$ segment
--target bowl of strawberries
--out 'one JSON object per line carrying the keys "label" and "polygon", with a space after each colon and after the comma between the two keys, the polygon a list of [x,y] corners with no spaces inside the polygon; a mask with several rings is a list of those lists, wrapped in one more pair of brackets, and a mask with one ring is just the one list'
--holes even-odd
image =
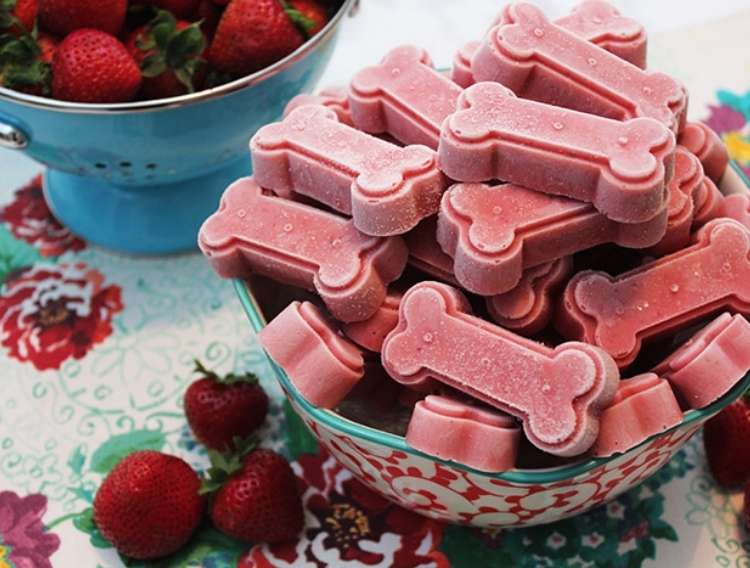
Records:
{"label": "bowl of strawberries", "polygon": [[246,141],[262,125],[279,117],[287,101],[300,92],[311,91],[330,59],[341,22],[355,0],[108,0],[100,2],[81,0],[1,0],[0,5],[0,146],[21,151],[45,165],[44,187],[47,200],[57,217],[76,233],[97,244],[125,253],[156,254],[193,249],[198,226],[215,207],[227,183],[251,171]]}

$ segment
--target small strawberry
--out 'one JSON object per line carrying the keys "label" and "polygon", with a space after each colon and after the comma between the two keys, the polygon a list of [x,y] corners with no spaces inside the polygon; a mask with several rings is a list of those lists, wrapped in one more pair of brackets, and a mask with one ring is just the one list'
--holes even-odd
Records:
{"label": "small strawberry", "polygon": [[34,32],[17,35],[9,34],[0,35],[0,85],[9,88],[31,94],[43,96],[50,94],[51,84],[51,58],[55,48],[54,40],[48,36]]}
{"label": "small strawberry", "polygon": [[98,30],[82,29],[69,34],[56,50],[52,64],[53,78],[52,90],[55,98],[62,100],[92,103],[103,103],[126,102],[134,98],[141,86],[141,73],[138,65],[122,43],[114,37]]}
{"label": "small strawberry", "polygon": [[287,13],[294,23],[309,37],[314,35],[324,28],[328,21],[328,14],[326,8],[316,0],[288,0],[288,6]]}
{"label": "small strawberry", "polygon": [[204,60],[200,58],[206,46],[205,38],[198,24],[193,24],[183,21],[179,21],[169,12],[160,9],[157,15],[149,24],[132,32],[126,43],[126,47],[140,67],[144,79],[142,85],[140,94],[143,99],[156,99],[177,96],[194,91],[197,73]]}
{"label": "small strawberry", "polygon": [[183,459],[154,451],[135,451],[119,462],[108,475],[97,492],[94,502],[94,519],[101,534],[122,554],[137,559],[150,559],[168,555],[182,547],[190,538],[202,518],[204,502],[200,494],[201,479]]}
{"label": "small strawberry", "polygon": [[201,0],[145,0],[146,4],[154,5],[160,9],[168,11],[178,18],[183,19],[191,18],[196,12]]}
{"label": "small strawberry", "polygon": [[38,13],[38,0],[0,0],[0,30],[9,30],[16,35],[20,35],[24,32],[31,32],[34,30]]}
{"label": "small strawberry", "polygon": [[85,28],[96,29],[116,36],[124,25],[127,8],[127,0],[39,0],[39,16],[41,24],[45,29],[57,35],[64,36],[76,30]]}
{"label": "small strawberry", "polygon": [[215,373],[206,369],[197,359],[195,372],[202,374],[202,378],[192,383],[185,393],[184,400],[184,408],[188,423],[197,439],[209,448],[220,451],[225,451],[231,448],[235,438],[245,439],[263,423],[268,409],[268,398],[258,381],[256,376],[251,374],[241,375],[230,374],[222,378]]}
{"label": "small strawberry", "polygon": [[750,479],[750,405],[747,393],[743,398],[731,404],[716,416],[706,423],[703,433],[704,444],[709,468],[718,484],[727,487],[738,487]]}
{"label": "small strawberry", "polygon": [[230,459],[211,451],[212,466],[209,470],[209,478],[204,484],[202,493],[215,492],[210,509],[210,516],[215,527],[229,536],[245,541],[273,543],[291,540],[300,533],[304,525],[304,512],[295,476],[288,462],[277,453],[267,449],[252,450],[252,445]]}
{"label": "small strawberry", "polygon": [[304,40],[303,36],[291,21],[279,0],[231,0],[220,21],[208,54],[208,61],[220,72],[238,76],[245,75],[266,67],[289,54],[301,45]]}

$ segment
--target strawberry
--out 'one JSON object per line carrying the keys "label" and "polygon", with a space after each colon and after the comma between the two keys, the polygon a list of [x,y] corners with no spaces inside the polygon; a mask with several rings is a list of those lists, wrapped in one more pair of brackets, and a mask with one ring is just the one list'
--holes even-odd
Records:
{"label": "strawberry", "polygon": [[24,32],[18,35],[8,34],[0,35],[0,85],[13,89],[35,95],[48,95],[51,87],[51,58],[55,48],[55,41],[48,36],[34,32],[28,33]]}
{"label": "strawberry", "polygon": [[209,470],[209,478],[204,484],[202,492],[215,492],[210,509],[210,516],[215,527],[229,536],[246,541],[272,543],[291,540],[300,533],[304,525],[304,510],[294,474],[288,462],[277,453],[267,449],[258,449],[242,457],[241,453],[229,459],[211,451],[212,466]]}
{"label": "strawberry", "polygon": [[185,19],[191,18],[196,12],[201,1],[202,0],[145,0],[146,4],[154,5],[160,9],[168,11],[178,18]]}
{"label": "strawberry", "polygon": [[78,29],[87,28],[100,30],[116,36],[124,25],[127,7],[127,0],[39,0],[39,16],[41,24],[45,29],[57,35],[64,36]]}
{"label": "strawberry", "polygon": [[716,416],[706,423],[703,433],[704,444],[709,468],[718,484],[727,487],[735,487],[743,484],[750,479],[750,404],[747,395],[731,404]]}
{"label": "strawberry", "polygon": [[177,96],[194,91],[197,72],[203,61],[200,57],[206,46],[205,38],[198,24],[193,24],[183,21],[178,21],[171,13],[161,10],[149,24],[133,31],[126,43],[126,47],[140,67],[143,77],[140,95],[145,99],[156,99]]}
{"label": "strawberry", "polygon": [[324,28],[328,21],[327,9],[316,0],[288,0],[288,6],[287,13],[294,23],[309,37],[314,35]]}
{"label": "strawberry", "polygon": [[58,47],[54,55],[52,68],[53,74],[52,91],[55,99],[91,103],[103,103],[126,102],[134,98],[141,86],[141,72],[136,62],[122,43],[114,37],[98,30],[82,29],[69,34]]}
{"label": "strawberry", "polygon": [[225,451],[230,449],[235,438],[246,438],[264,422],[268,407],[268,397],[258,382],[256,376],[251,374],[241,375],[231,374],[221,378],[215,373],[206,369],[197,359],[195,372],[202,374],[203,378],[193,382],[187,390],[184,397],[184,409],[189,424],[197,439],[212,450]]}
{"label": "strawberry", "polygon": [[218,71],[236,76],[245,75],[263,68],[288,55],[303,43],[304,38],[291,21],[279,0],[231,0],[220,21],[208,54],[208,60]]}
{"label": "strawberry", "polygon": [[31,32],[34,30],[38,13],[38,0],[0,0],[0,30],[9,30],[16,35],[20,35],[24,32]]}
{"label": "strawberry", "polygon": [[108,475],[97,492],[94,502],[94,519],[101,534],[122,554],[137,559],[151,559],[171,554],[180,548],[189,540],[202,518],[204,502],[200,494],[201,479],[183,459],[151,450],[133,452],[119,462]]}
{"label": "strawberry", "polygon": [[207,38],[212,38],[220,20],[222,13],[221,8],[210,0],[201,0],[193,19],[200,21],[201,28]]}

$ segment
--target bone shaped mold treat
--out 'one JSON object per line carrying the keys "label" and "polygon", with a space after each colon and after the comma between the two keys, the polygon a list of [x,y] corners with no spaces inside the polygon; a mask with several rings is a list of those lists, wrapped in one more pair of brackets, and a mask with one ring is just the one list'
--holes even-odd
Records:
{"label": "bone shaped mold treat", "polygon": [[[726,209],[724,202],[726,198],[724,196],[712,180],[708,176],[704,176],[702,182],[696,189],[693,196],[694,206],[693,228],[702,226],[712,220],[725,215]],[[733,217],[732,214],[727,216]]]}
{"label": "bone shaped mold treat", "polygon": [[421,222],[415,229],[403,236],[409,250],[409,264],[434,278],[456,286],[460,286],[453,273],[453,259],[443,251],[436,239],[437,227],[437,217],[433,216]]}
{"label": "bone shaped mold treat", "polygon": [[290,304],[259,333],[259,341],[273,360],[283,369],[302,396],[313,405],[324,408],[334,408],[345,397],[364,375],[364,359],[358,348],[344,337],[338,334],[331,321],[327,319],[315,305],[309,302],[295,302]]}
{"label": "bone shaped mold treat", "polygon": [[499,472],[514,468],[520,437],[520,430],[513,419],[506,414],[488,409],[478,408],[451,398],[435,395],[430,395],[415,404],[406,435],[406,442],[414,448],[425,453],[442,459],[454,461],[482,471]]}
{"label": "bone shaped mold treat", "polygon": [[624,453],[652,436],[665,431],[681,423],[683,415],[678,402],[668,382],[653,373],[648,373],[628,379],[622,380],[613,401],[601,414],[599,435],[591,453],[597,457],[607,457],[617,453]]}
{"label": "bone shaped mold treat", "polygon": [[250,273],[257,273],[291,285],[317,291],[333,315],[341,321],[360,321],[372,316],[385,299],[387,285],[400,276],[406,264],[408,251],[401,237],[370,237],[358,232],[349,220],[304,204],[265,194],[252,178],[244,178],[234,183],[225,191],[218,211],[206,220],[199,233],[199,245],[218,275],[228,278],[248,277]]}
{"label": "bone shaped mold treat", "polygon": [[595,442],[598,429],[598,413],[612,400],[620,378],[615,363],[603,350],[581,343],[565,343],[553,349],[527,339],[472,315],[466,298],[456,288],[433,282],[423,282],[408,290],[401,302],[398,326],[387,336],[383,345],[382,360],[386,370],[397,382],[412,386],[423,386],[435,380],[470,395],[522,420],[526,436],[537,447],[554,455],[571,456],[584,452]]}
{"label": "bone shaped mold treat", "polygon": [[684,146],[699,158],[703,166],[705,174],[712,179],[715,183],[719,183],[726,169],[729,162],[728,152],[721,139],[715,131],[705,124],[700,122],[688,122],[680,134],[677,142]]}
{"label": "bone shaped mold treat", "polygon": [[466,43],[455,53],[451,70],[451,78],[455,83],[464,88],[471,86],[475,81],[471,69],[471,59],[479,48],[482,42],[474,40]]}
{"label": "bone shaped mold treat", "polygon": [[332,110],[318,105],[305,105],[293,110],[283,121],[263,126],[250,142],[255,180],[262,186],[286,197],[293,192],[305,195],[353,217],[354,225],[363,233],[375,236],[402,234],[412,228],[423,218],[435,213],[446,184],[443,174],[438,170],[434,150],[418,145],[400,147],[340,123]]}
{"label": "bone shaped mold treat", "polygon": [[734,219],[750,229],[750,194],[733,194],[723,198],[721,203],[720,216],[727,217]]}
{"label": "bone shaped mold treat", "polygon": [[300,94],[292,98],[285,108],[283,113],[283,117],[287,116],[298,107],[311,104],[324,106],[332,110],[336,113],[338,119],[341,123],[353,126],[349,105],[347,89],[334,87],[330,87],[320,91],[317,95]]}
{"label": "bone shaped mold treat", "polygon": [[723,313],[696,334],[681,347],[656,367],[654,371],[667,379],[690,408],[702,408],[712,403],[728,392],[750,369],[750,324],[743,316],[738,314],[733,316],[728,313]]}
{"label": "bone shaped mold treat", "polygon": [[397,324],[399,306],[403,293],[396,291],[389,291],[384,301],[373,316],[366,320],[358,322],[353,322],[343,325],[343,331],[346,336],[360,346],[372,352],[380,352],[384,338]]}
{"label": "bone shaped mold treat", "polygon": [[476,81],[497,81],[514,91],[518,96],[621,120],[639,117],[648,117],[657,120],[677,134],[684,124],[687,108],[687,93],[683,86],[666,74],[647,72],[554,23],[548,21],[539,8],[529,3],[517,3],[508,7],[503,14],[504,21],[489,31],[472,60],[472,71]]}
{"label": "bone shaped mold treat", "polygon": [[710,222],[697,232],[691,246],[615,277],[596,271],[580,272],[567,284],[556,320],[557,328],[565,337],[579,339],[600,347],[610,353],[621,367],[629,365],[638,354],[643,341],[666,335],[723,309],[750,315],[750,230],[732,219],[720,218]]}
{"label": "bone shaped mold treat", "polygon": [[440,165],[447,176],[458,181],[473,182],[500,179],[546,193],[560,195],[591,203],[610,219],[625,223],[640,223],[653,219],[665,206],[665,180],[672,174],[675,137],[666,127],[652,119],[638,118],[623,122],[515,97],[511,91],[498,83],[476,83],[459,96],[458,110],[444,121],[438,150]]}
{"label": "bone shaped mold treat", "polygon": [[570,257],[565,257],[560,259],[528,269],[524,273],[521,280],[515,288],[508,292],[486,298],[486,303],[489,314],[495,322],[503,327],[521,335],[528,336],[538,333],[549,323],[552,315],[552,294],[561,286],[572,271],[572,261]]}
{"label": "bone shaped mold treat", "polygon": [[520,280],[524,270],[608,242],[634,248],[644,248],[659,242],[665,234],[667,215],[666,206],[658,216],[644,223],[626,224],[615,222],[601,214],[589,204],[562,197],[547,195],[516,185],[456,184],[443,194],[437,228],[437,239],[444,251],[454,259],[453,271],[457,280],[469,291],[483,295],[501,294],[514,288]]}
{"label": "bone shaped mold treat", "polygon": [[435,69],[427,53],[423,50],[414,46],[404,45],[391,50],[379,65],[365,68],[356,74],[350,85],[349,98],[353,122],[360,129],[373,134],[387,133],[404,144],[423,144],[433,149],[437,149],[441,125],[445,118],[455,110],[458,97],[462,91],[461,87]]}

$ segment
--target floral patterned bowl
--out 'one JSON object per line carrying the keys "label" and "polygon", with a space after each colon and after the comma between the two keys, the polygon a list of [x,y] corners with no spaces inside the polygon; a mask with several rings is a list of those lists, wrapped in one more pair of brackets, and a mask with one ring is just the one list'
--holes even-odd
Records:
{"label": "floral patterned bowl", "polygon": [[[592,458],[548,469],[518,469],[495,474],[478,471],[466,466],[427,455],[408,446],[403,437],[355,422],[333,411],[314,407],[302,397],[283,370],[269,359],[270,365],[292,406],[321,444],[363,483],[403,507],[438,520],[490,528],[530,526],[552,522],[574,516],[613,499],[648,478],[669,461],[706,421],[744,393],[750,386],[750,372],[730,392],[709,407],[685,413],[681,424],[644,442],[623,454],[607,458]],[[284,306],[260,300],[265,295],[257,283],[237,280],[234,285],[255,332],[265,327],[266,319]],[[731,170],[733,187],[721,189],[728,192],[747,191],[747,181],[736,168]]]}

